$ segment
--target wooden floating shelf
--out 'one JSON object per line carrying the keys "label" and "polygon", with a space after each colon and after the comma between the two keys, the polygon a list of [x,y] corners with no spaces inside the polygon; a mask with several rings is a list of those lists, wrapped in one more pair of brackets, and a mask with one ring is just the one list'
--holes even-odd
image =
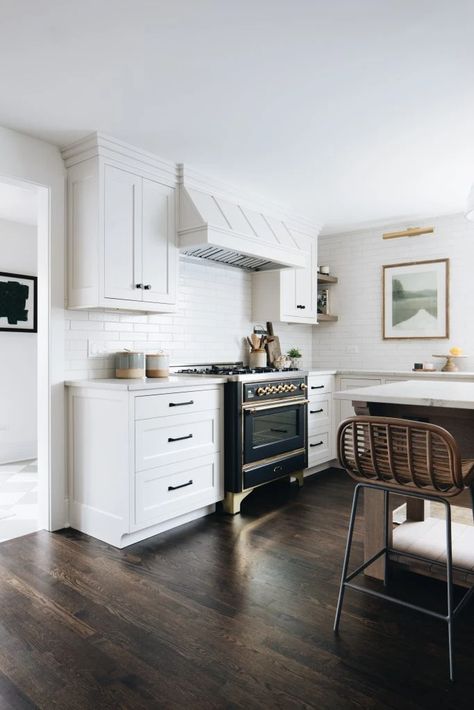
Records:
{"label": "wooden floating shelf", "polygon": [[317,318],[319,322],[334,322],[338,321],[338,316],[334,315],[327,314],[323,314],[317,313]]}
{"label": "wooden floating shelf", "polygon": [[324,284],[338,283],[338,278],[334,276],[318,273],[317,275],[317,279],[319,283]]}

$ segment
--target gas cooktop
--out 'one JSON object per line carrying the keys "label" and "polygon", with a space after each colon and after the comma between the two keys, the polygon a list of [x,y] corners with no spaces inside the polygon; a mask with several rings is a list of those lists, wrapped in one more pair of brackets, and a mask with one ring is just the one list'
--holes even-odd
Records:
{"label": "gas cooktop", "polygon": [[231,381],[247,381],[251,380],[256,381],[264,379],[271,379],[272,377],[294,377],[296,372],[299,375],[304,376],[304,372],[295,368],[289,368],[281,370],[271,367],[251,368],[243,364],[243,362],[237,362],[235,363],[192,365],[185,367],[180,367],[174,371],[176,374],[191,375],[202,375],[209,376],[226,377]]}

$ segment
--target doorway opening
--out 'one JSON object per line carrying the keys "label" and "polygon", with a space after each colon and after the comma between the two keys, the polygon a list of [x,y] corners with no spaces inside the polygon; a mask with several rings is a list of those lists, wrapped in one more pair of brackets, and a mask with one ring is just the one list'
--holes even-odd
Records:
{"label": "doorway opening", "polygon": [[44,236],[49,237],[48,189],[33,184],[0,178],[0,543],[19,536],[31,533],[48,526],[49,477],[47,456],[43,455],[48,448],[41,439],[48,430],[44,423],[49,421],[48,399],[44,397],[44,382],[48,383],[48,329],[49,299],[44,297],[49,291],[49,275],[42,265],[48,261],[40,258],[40,250],[45,249]]}

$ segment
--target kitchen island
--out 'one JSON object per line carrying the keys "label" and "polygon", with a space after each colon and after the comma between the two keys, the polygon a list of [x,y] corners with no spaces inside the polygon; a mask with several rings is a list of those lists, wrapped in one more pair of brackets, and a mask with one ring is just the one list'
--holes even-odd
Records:
{"label": "kitchen island", "polygon": [[[411,380],[337,392],[335,398],[341,400],[350,400],[357,415],[385,416],[415,419],[439,425],[451,432],[458,443],[463,458],[474,458],[474,383],[432,380],[415,381]],[[392,544],[394,548],[416,551],[423,549],[423,553],[435,560],[442,559],[444,553],[442,531],[443,521],[425,520],[425,508],[422,501],[407,499],[407,521],[394,530]],[[453,556],[456,567],[455,582],[467,586],[472,586],[474,574],[474,527],[457,523],[453,523]],[[365,528],[364,535],[364,552],[366,560],[383,546],[383,495],[381,491],[364,490],[364,509]],[[452,499],[452,505],[471,508],[470,491],[466,491]],[[366,570],[368,575],[379,579],[383,579],[383,560],[378,560]],[[438,577],[438,568],[410,562],[410,566],[416,566],[416,571]],[[400,506],[401,497],[392,495],[393,507]]]}

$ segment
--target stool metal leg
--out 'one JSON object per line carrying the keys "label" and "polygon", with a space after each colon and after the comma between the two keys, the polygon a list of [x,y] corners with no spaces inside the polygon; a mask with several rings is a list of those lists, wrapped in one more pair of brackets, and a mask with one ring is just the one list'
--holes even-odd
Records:
{"label": "stool metal leg", "polygon": [[450,681],[454,681],[453,635],[453,584],[452,561],[452,542],[451,519],[451,508],[449,502],[444,501],[446,512],[446,554],[447,566],[447,613],[448,635],[449,670]]}
{"label": "stool metal leg", "polygon": [[389,564],[389,529],[390,521],[389,492],[386,490],[384,490],[384,545],[385,549],[384,562],[384,586],[387,586],[388,582]]}
{"label": "stool metal leg", "polygon": [[347,573],[350,557],[351,548],[357,508],[358,498],[360,490],[360,483],[355,488],[353,496],[353,500],[348,531],[344,558],[339,592],[335,618],[334,625],[334,632],[338,631],[340,618],[344,596]]}

